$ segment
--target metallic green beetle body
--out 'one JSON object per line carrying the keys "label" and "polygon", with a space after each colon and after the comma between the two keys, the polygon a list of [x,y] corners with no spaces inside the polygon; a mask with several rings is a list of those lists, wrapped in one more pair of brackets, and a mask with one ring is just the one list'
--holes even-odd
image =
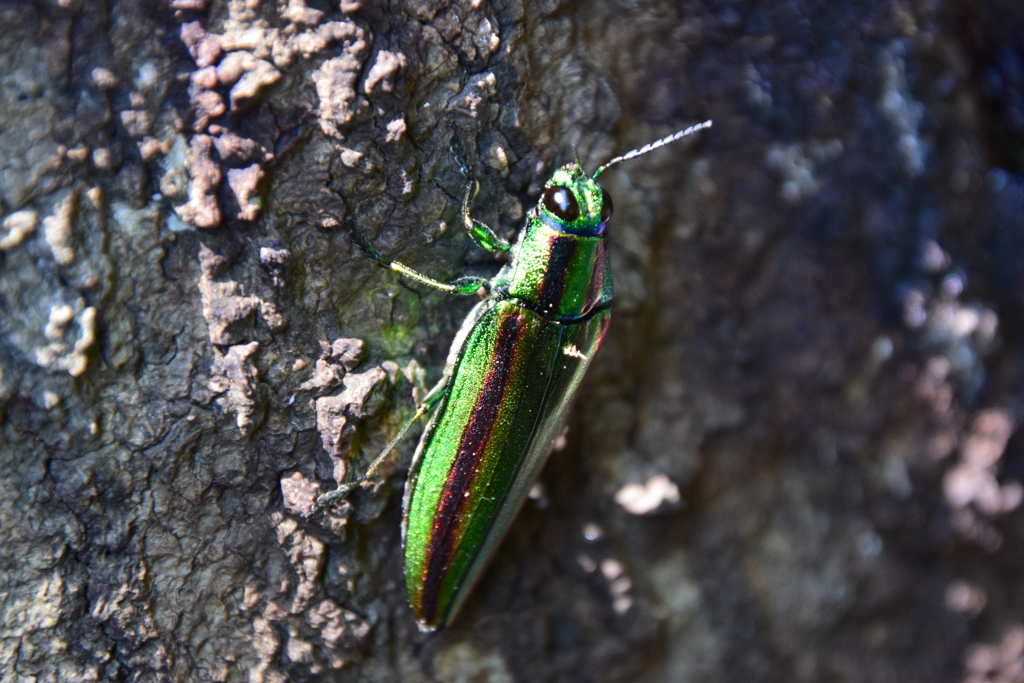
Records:
{"label": "metallic green beetle body", "polygon": [[[611,215],[611,199],[595,180],[610,165],[636,157],[710,125],[706,121],[612,160],[588,177],[576,162],[559,168],[546,185],[540,203],[532,210],[515,246],[511,246],[470,215],[469,205],[478,185],[471,181],[463,203],[463,225],[478,245],[493,251],[509,251],[509,261],[492,280],[464,277],[448,283],[436,281],[380,254],[356,229],[353,233],[357,244],[379,263],[413,280],[451,293],[471,294],[482,288],[489,293],[466,318],[453,344],[442,380],[421,403],[413,420],[402,429],[361,478],[319,498],[311,516],[320,514],[369,477],[421,416],[436,408],[417,449],[406,487],[403,524],[404,570],[408,599],[421,629],[431,631],[452,621],[523,503],[557,436],[586,370],[608,328],[613,290],[604,229]],[[457,135],[452,145],[464,173],[468,176]]]}
{"label": "metallic green beetle body", "polygon": [[560,430],[586,368],[601,342],[609,322],[612,285],[601,216],[606,196],[574,163],[559,170],[546,187],[572,191],[581,216],[573,223],[562,222],[541,203],[532,213],[507,265],[492,282],[492,295],[478,305],[463,324],[449,358],[447,391],[418,448],[406,489],[404,543],[406,587],[410,603],[422,627],[429,629],[445,624],[454,616],[521,505]]}

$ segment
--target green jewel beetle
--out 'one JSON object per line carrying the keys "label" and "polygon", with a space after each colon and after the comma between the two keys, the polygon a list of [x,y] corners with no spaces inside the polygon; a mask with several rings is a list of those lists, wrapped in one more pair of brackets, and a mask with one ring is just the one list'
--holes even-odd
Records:
{"label": "green jewel beetle", "polygon": [[[319,498],[310,517],[320,514],[369,477],[421,416],[436,408],[417,447],[406,486],[403,517],[404,573],[408,599],[421,630],[430,631],[448,624],[458,612],[517,513],[559,433],[584,374],[608,328],[613,290],[605,233],[612,211],[612,199],[596,182],[599,175],[612,165],[641,155],[712,125],[708,120],[609,161],[588,177],[577,161],[556,169],[514,246],[470,216],[470,203],[479,186],[471,179],[462,206],[463,223],[472,238],[485,249],[510,253],[507,263],[491,281],[466,276],[446,283],[434,280],[380,254],[358,230],[352,231],[357,244],[380,264],[421,283],[455,294],[473,294],[482,288],[487,295],[471,310],[453,342],[441,381],[424,398],[413,417],[361,477]],[[452,146],[463,173],[469,176],[457,135]]]}

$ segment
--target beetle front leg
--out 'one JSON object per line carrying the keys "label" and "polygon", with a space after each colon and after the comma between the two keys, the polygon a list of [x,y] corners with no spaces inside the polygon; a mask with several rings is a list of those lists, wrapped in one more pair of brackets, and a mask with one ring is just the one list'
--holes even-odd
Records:
{"label": "beetle front leg", "polygon": [[472,217],[470,206],[480,187],[479,183],[471,177],[463,200],[462,211],[462,218],[463,226],[474,241],[485,250],[493,252],[505,252],[511,249],[511,243],[497,235],[488,225]]}
{"label": "beetle front leg", "polygon": [[497,235],[492,228],[471,216],[471,203],[480,189],[480,184],[472,177],[466,157],[458,127],[451,125],[452,136],[450,149],[461,172],[468,182],[462,205],[462,220],[463,226],[474,241],[485,250],[493,252],[504,252],[511,249],[511,243]]}

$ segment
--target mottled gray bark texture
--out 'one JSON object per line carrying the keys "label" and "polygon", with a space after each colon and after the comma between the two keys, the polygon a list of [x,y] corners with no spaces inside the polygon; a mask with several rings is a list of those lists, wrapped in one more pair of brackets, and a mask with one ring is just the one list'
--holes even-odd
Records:
{"label": "mottled gray bark texture", "polygon": [[[1024,680],[1021,486],[1024,440],[1013,435],[1024,414],[1024,11],[1018,0],[852,0],[845,2],[462,0],[45,0],[0,4],[0,681],[740,681],[959,682]],[[357,224],[383,252],[438,278],[493,274],[500,263],[462,235],[458,210],[466,182],[448,148],[457,128],[481,188],[473,212],[511,239],[552,168],[578,155],[586,167],[707,117],[715,127],[601,176],[616,205],[611,236],[616,295],[612,328],[541,481],[455,626],[437,635],[418,634],[403,595],[400,553],[400,498],[413,438],[370,487],[315,524],[302,519],[315,497],[367,465],[437,377],[460,320],[472,304],[400,280],[352,247],[350,227]]]}

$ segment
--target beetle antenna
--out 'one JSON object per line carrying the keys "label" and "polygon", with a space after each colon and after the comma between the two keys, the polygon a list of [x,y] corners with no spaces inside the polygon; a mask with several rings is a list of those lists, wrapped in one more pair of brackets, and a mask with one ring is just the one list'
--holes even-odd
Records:
{"label": "beetle antenna", "polygon": [[704,129],[711,127],[713,121],[709,120],[690,127],[631,151],[621,156],[614,158],[597,169],[591,178],[595,179],[610,167],[621,162],[632,159],[647,153]]}

